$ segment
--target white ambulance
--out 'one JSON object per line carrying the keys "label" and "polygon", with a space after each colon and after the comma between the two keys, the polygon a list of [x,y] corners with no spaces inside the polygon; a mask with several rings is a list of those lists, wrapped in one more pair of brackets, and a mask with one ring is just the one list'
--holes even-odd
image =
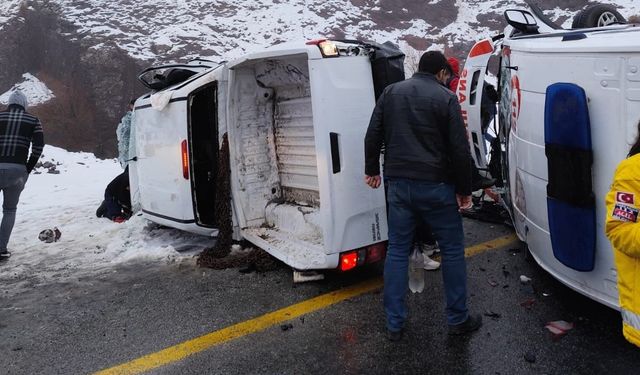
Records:
{"label": "white ambulance", "polygon": [[[463,72],[458,94],[467,120],[473,156],[479,168],[488,168],[501,182],[503,203],[510,213],[519,238],[526,243],[533,258],[547,271],[567,286],[595,300],[614,308],[619,307],[613,251],[604,231],[606,215],[605,199],[616,167],[625,157],[636,134],[637,125],[640,120],[640,26],[623,24],[624,20],[612,6],[596,5],[588,8],[576,17],[573,30],[565,30],[554,24],[536,7],[526,10],[510,10],[504,13],[509,25],[502,36],[477,43],[470,52]],[[497,126],[498,140],[487,146],[481,124],[480,103],[487,67],[492,57],[499,62],[498,89],[500,95]]]}
{"label": "white ambulance", "polygon": [[[384,191],[371,189],[363,183],[364,153],[364,137],[375,102],[378,85],[395,72],[389,66],[402,66],[403,55],[398,51],[379,58],[386,45],[373,46],[351,41],[339,42],[320,40],[307,43],[279,45],[220,65],[201,60],[184,65],[153,68],[143,72],[139,77],[153,92],[137,100],[134,115],[135,158],[129,166],[133,201],[140,205],[144,217],[160,224],[210,236],[217,236],[221,221],[214,211],[220,200],[231,199],[234,239],[246,239],[297,270],[341,269],[345,270],[383,259],[386,250],[387,228]],[[219,193],[218,158],[224,135],[229,139],[231,197]]]}

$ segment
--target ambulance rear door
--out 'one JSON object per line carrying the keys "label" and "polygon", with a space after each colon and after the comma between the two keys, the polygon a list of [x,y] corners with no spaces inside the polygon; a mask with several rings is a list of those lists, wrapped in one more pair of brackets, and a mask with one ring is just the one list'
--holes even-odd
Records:
{"label": "ambulance rear door", "polygon": [[489,60],[495,50],[493,41],[490,39],[485,39],[475,44],[468,54],[464,69],[461,73],[457,93],[462,110],[463,117],[468,134],[468,139],[470,144],[472,157],[478,168],[483,169],[487,168],[487,157],[488,152],[482,129],[482,122],[481,107],[482,97]]}

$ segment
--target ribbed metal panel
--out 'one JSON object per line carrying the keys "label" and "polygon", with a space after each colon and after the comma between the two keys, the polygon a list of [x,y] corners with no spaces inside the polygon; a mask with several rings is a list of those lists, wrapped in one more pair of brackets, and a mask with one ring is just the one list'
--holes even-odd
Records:
{"label": "ribbed metal panel", "polygon": [[275,130],[276,150],[280,180],[282,188],[297,189],[318,192],[319,188],[312,113],[310,96],[294,99],[278,101],[276,105],[275,118]]}

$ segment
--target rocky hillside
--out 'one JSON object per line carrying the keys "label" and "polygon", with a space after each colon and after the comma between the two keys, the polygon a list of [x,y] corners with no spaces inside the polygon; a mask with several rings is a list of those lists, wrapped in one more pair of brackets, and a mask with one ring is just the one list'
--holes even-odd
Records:
{"label": "rocky hillside", "polygon": [[[501,13],[509,7],[524,6],[524,1],[513,0],[187,0],[2,0],[0,10],[0,95],[25,79],[24,73],[29,73],[45,84],[53,95],[32,110],[45,121],[47,142],[72,150],[92,151],[101,156],[115,156],[115,128],[129,99],[143,92],[143,88],[136,80],[136,72],[153,63],[177,61],[199,56],[221,60],[268,45],[294,40],[305,40],[321,37],[355,38],[381,41],[392,40],[407,49],[423,50],[435,44],[449,54],[463,56],[473,40],[498,33],[504,26]],[[585,0],[538,0],[539,4],[551,17],[561,23],[570,22],[572,15],[592,2]],[[636,0],[616,1],[623,14],[640,14],[640,2]]]}

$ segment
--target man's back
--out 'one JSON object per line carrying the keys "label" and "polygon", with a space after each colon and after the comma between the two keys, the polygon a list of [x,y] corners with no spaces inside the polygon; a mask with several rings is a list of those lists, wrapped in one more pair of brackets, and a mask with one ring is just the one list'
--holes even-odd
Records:
{"label": "man's back", "polygon": [[[0,163],[22,164],[26,166],[28,171],[32,170],[41,154],[44,144],[42,127],[38,118],[26,112],[22,107],[15,105],[11,105],[5,110],[0,112]],[[31,156],[28,161],[30,145],[32,148]]]}
{"label": "man's back", "polygon": [[[426,73],[416,73],[412,78],[389,86],[379,100],[373,115],[367,137],[367,147],[371,150],[368,155],[375,155],[377,138],[382,137],[385,147],[385,176],[438,182],[454,182],[458,191],[463,194],[471,193],[467,182],[470,174],[469,149],[459,104],[454,94],[438,82],[434,75]],[[375,175],[375,158],[367,157],[367,175]]]}

